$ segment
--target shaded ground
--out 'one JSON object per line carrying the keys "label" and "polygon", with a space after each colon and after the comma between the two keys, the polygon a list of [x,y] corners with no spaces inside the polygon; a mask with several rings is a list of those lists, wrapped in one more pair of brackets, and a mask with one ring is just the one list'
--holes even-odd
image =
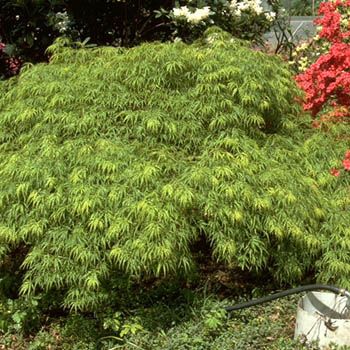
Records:
{"label": "shaded ground", "polygon": [[200,265],[200,274],[191,281],[187,282],[153,280],[130,291],[129,295],[125,295],[123,301],[118,310],[104,310],[104,319],[97,320],[98,315],[73,315],[66,317],[56,317],[48,316],[47,322],[33,334],[24,336],[19,331],[6,334],[0,338],[0,350],[14,350],[98,350],[110,350],[115,349],[138,350],[248,350],[269,349],[281,350],[304,349],[301,344],[293,340],[296,307],[299,296],[293,296],[229,314],[224,311],[223,307],[245,300],[258,297],[272,292],[273,288],[268,279],[258,280],[252,275],[229,271],[214,263]]}

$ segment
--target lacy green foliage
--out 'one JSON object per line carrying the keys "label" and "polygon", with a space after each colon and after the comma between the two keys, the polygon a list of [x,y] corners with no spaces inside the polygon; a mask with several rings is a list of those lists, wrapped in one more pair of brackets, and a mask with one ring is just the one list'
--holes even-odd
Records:
{"label": "lacy green foliage", "polygon": [[[25,70],[0,99],[0,223],[1,257],[5,263],[9,251],[24,245],[29,249],[22,266],[26,271],[21,290],[25,294],[58,289],[64,292],[64,305],[77,309],[90,309],[113,296],[113,288],[118,286],[117,274],[136,276],[147,274],[158,276],[189,272],[194,265],[190,247],[203,234],[210,242],[214,258],[231,266],[259,270],[269,268],[279,281],[291,282],[300,278],[318,260],[326,280],[344,278],[344,285],[349,285],[350,251],[340,239],[350,234],[346,211],[350,202],[344,185],[339,191],[334,178],[328,174],[329,165],[338,159],[330,137],[317,134],[306,140],[293,121],[300,108],[292,102],[298,95],[298,91],[285,65],[277,58],[253,51],[221,32],[210,30],[210,44],[147,44],[131,49],[98,48],[74,50],[57,45],[51,48],[53,55],[50,64],[40,64]],[[337,245],[334,235],[340,240],[336,259],[329,263],[332,249],[327,242]]]}

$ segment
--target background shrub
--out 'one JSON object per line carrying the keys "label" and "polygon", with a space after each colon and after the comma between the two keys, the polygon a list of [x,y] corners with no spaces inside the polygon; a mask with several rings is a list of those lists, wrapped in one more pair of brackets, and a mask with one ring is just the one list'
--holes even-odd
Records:
{"label": "background shrub", "polygon": [[321,273],[322,281],[332,280],[348,287],[349,251],[347,247],[349,232],[347,177],[334,178],[329,173],[330,166],[337,161],[341,149],[331,137],[317,133],[310,136],[294,100],[300,95],[287,67],[280,59],[253,50],[213,27],[197,45],[175,44],[145,44],[132,49],[99,48],[74,50],[57,45],[50,48],[53,53],[50,64],[39,64],[25,70],[17,80],[4,84],[0,104],[0,214],[1,269],[6,269],[8,259],[17,259],[10,253],[19,248],[24,254],[21,293],[31,295],[39,291],[60,291],[65,306],[76,309],[92,309],[115,297],[123,276],[141,279],[147,276],[186,275],[196,267],[192,254],[199,240],[206,241],[213,258],[232,267],[263,272],[270,271],[277,281],[291,283],[300,279],[311,269]]}
{"label": "background shrub", "polygon": [[16,58],[9,55],[7,51],[6,46],[4,43],[0,42],[0,80],[10,77],[18,73],[20,69],[21,62]]}
{"label": "background shrub", "polygon": [[52,43],[54,39],[60,32],[54,28],[54,23],[55,13],[63,9],[64,1],[59,0],[45,1],[33,1],[25,0],[21,1],[15,0],[0,0],[0,41],[5,42],[9,55],[20,56],[26,60],[35,61],[42,60],[46,47]]}
{"label": "background shrub", "polygon": [[[214,24],[228,32],[237,38],[253,41],[253,42],[263,44],[264,41],[263,36],[274,24],[280,7],[278,2],[274,2],[273,11],[268,11],[266,3],[264,8],[260,0],[246,0],[238,1],[234,0],[230,1],[224,0],[209,0],[205,1],[199,0],[194,0],[190,1],[176,1],[176,6],[169,14],[172,21],[172,26],[174,27],[173,36],[190,42],[201,36],[206,29]],[[271,8],[272,2],[268,1]]]}
{"label": "background shrub", "polygon": [[[6,50],[8,55],[16,57],[23,62],[35,62],[47,60],[46,49],[59,36],[65,36],[74,41],[83,41],[89,38],[90,42],[97,45],[123,46],[130,47],[145,41],[161,41],[172,40],[177,37],[190,42],[202,35],[205,29],[214,24],[229,32],[236,37],[261,42],[263,34],[273,25],[276,14],[263,9],[259,0],[244,0],[240,2],[221,0],[202,0],[198,1],[146,0],[139,1],[129,0],[76,0],[72,1],[68,0],[33,1],[29,0],[0,0],[0,42],[6,43]],[[196,20],[189,23],[181,17],[174,16],[173,8],[185,5],[189,7],[189,12],[202,11],[207,8],[211,16],[204,16],[203,20]],[[279,6],[275,5],[272,11],[277,11]]]}
{"label": "background shrub", "polygon": [[141,1],[127,0],[90,0],[84,1],[56,0],[44,1],[38,0],[34,1],[28,0],[0,0],[0,40],[6,44],[10,55],[20,56],[23,61],[30,61],[34,62],[46,60],[45,50],[54,40],[58,35],[65,35],[74,40],[84,41],[88,36],[94,44],[103,45],[131,46],[146,40],[157,40],[166,38],[170,29],[163,25],[164,19],[157,19],[154,11],[160,9],[161,5],[164,9],[171,8],[173,1],[165,0],[145,0]]}

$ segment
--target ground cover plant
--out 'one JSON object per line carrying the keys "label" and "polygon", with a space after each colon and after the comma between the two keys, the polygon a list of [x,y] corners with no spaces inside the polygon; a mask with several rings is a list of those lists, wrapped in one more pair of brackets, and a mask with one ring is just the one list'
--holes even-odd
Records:
{"label": "ground cover plant", "polygon": [[[296,303],[296,298],[290,298],[240,312],[228,318],[222,308],[229,302],[203,290],[196,290],[182,289],[174,285],[170,288],[159,287],[155,291],[140,293],[128,305],[128,311],[112,313],[105,323],[105,327],[109,327],[104,334],[103,329],[96,332],[99,328],[95,319],[76,315],[72,315],[63,319],[51,320],[50,324],[45,326],[33,336],[24,336],[19,333],[0,337],[0,349],[13,350],[39,350],[43,349],[66,350],[75,350],[150,349],[154,350],[205,349],[262,349],[295,350],[303,347],[298,342],[292,340]],[[120,329],[125,330],[122,334]]]}
{"label": "ground cover plant", "polygon": [[[300,279],[310,269],[315,270],[321,280],[348,285],[349,254],[347,248],[348,220],[345,214],[348,208],[346,177],[337,180],[328,173],[342,150],[330,136],[315,133],[306,138],[295,120],[299,112],[298,104],[291,102],[300,95],[287,68],[278,58],[254,51],[219,30],[211,29],[203,41],[193,46],[182,44],[146,44],[130,50],[103,48],[74,50],[57,45],[51,49],[54,53],[50,64],[41,64],[26,70],[19,78],[3,85],[4,94],[1,100],[1,228],[0,232],[2,269],[24,273],[20,288],[22,294],[59,291],[65,307],[81,310],[93,310],[109,300],[125,277],[142,280],[145,276],[188,275],[196,268],[192,250],[203,240],[211,249],[212,258],[243,270],[270,271],[277,281],[290,283]],[[22,264],[13,264],[14,259]]]}
{"label": "ground cover plant", "polygon": [[[0,335],[0,349],[13,350],[113,350],[117,349],[130,350],[138,349],[145,350],[214,350],[247,350],[271,349],[276,350],[317,350],[316,344],[307,347],[299,340],[293,340],[296,309],[299,296],[285,298],[263,305],[239,311],[227,316],[222,308],[243,299],[257,297],[268,292],[265,281],[264,289],[259,289],[259,281],[255,280],[252,286],[246,279],[243,288],[231,290],[226,289],[227,298],[220,297],[222,290],[217,283],[214,291],[203,288],[184,288],[174,283],[163,283],[150,290],[138,290],[136,295],[125,301],[125,310],[111,313],[101,327],[96,318],[74,314],[65,317],[52,319],[37,332],[26,336],[17,331],[15,334]],[[330,346],[328,350],[349,350],[349,347]],[[232,299],[237,292],[240,299]],[[254,287],[253,291],[248,292],[250,287]]]}

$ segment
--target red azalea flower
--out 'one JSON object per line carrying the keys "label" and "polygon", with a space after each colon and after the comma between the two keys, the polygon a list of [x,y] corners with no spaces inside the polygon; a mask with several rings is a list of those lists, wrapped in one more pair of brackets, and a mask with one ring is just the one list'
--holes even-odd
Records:
{"label": "red azalea flower", "polygon": [[345,159],[350,159],[350,150],[347,150],[345,154]]}
{"label": "red azalea flower", "polygon": [[310,111],[314,117],[328,104],[335,109],[330,116],[332,122],[341,122],[350,116],[350,47],[349,43],[350,31],[350,25],[347,29],[342,27],[342,14],[347,13],[350,8],[350,0],[335,0],[331,1],[322,2],[319,7],[319,17],[315,20],[315,24],[322,27],[319,36],[328,43],[329,47],[328,51],[320,55],[316,61],[304,72],[296,76],[296,80],[298,84],[305,92],[304,109]]}
{"label": "red azalea flower", "polygon": [[333,169],[332,168],[330,172],[331,174],[332,175],[336,177],[338,177],[340,175],[340,171],[338,169],[334,168]]}
{"label": "red azalea flower", "polygon": [[343,165],[345,170],[348,171],[350,170],[350,159],[344,159],[343,161]]}

